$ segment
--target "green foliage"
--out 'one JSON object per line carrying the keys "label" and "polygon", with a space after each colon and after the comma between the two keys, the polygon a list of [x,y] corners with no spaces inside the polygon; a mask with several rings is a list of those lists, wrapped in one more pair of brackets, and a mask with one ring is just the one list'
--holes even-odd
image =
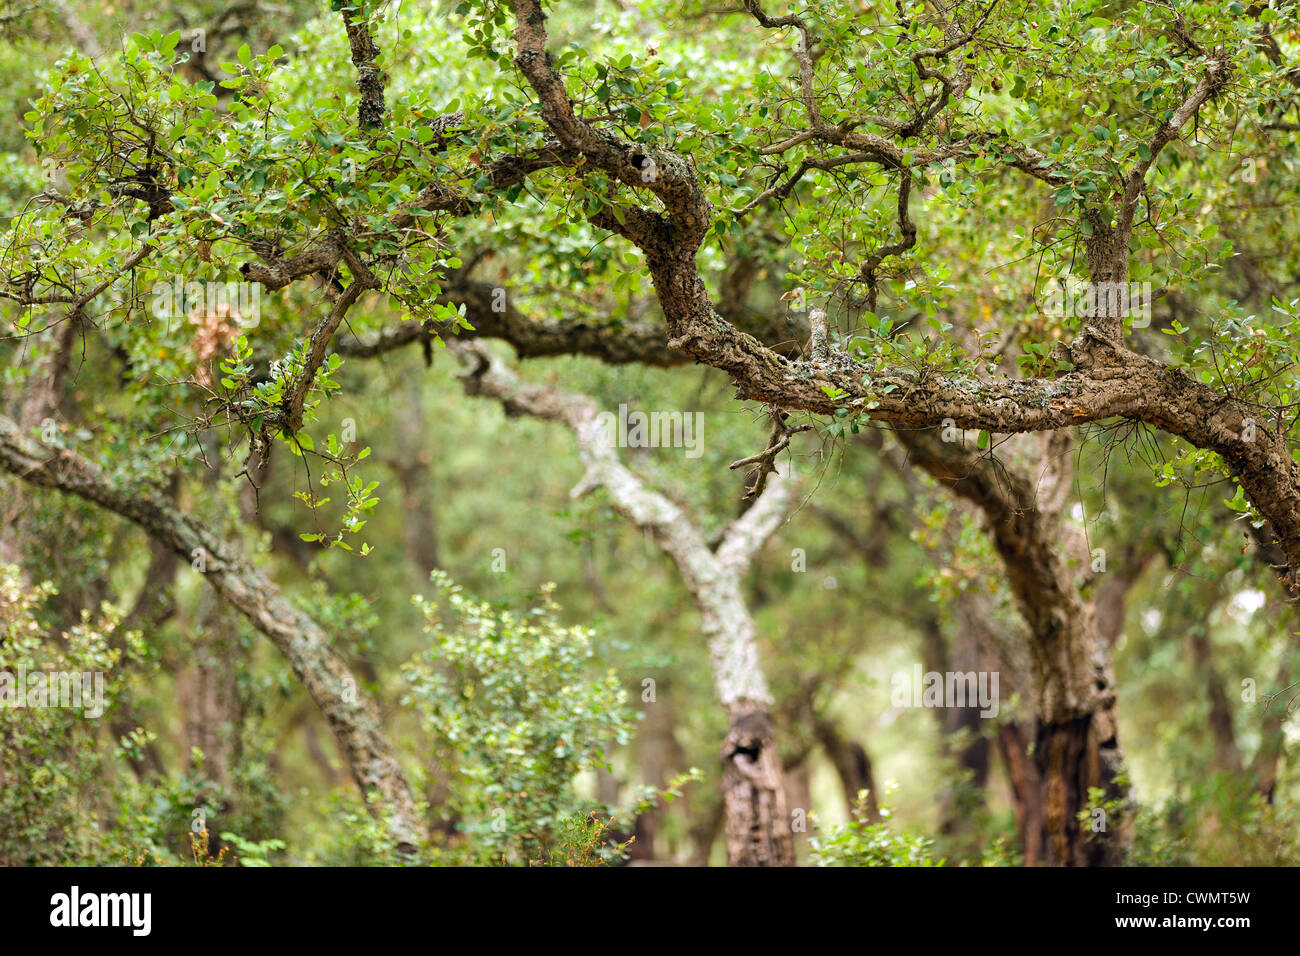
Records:
{"label": "green foliage", "polygon": [[[12,865],[110,862],[122,854],[130,833],[100,826],[100,814],[112,816],[115,807],[103,785],[104,776],[115,762],[113,753],[96,747],[95,722],[107,720],[118,693],[128,684],[122,668],[124,657],[139,653],[138,635],[115,633],[121,614],[106,606],[98,619],[85,612],[80,623],[63,633],[52,634],[39,618],[40,606],[56,592],[50,583],[25,587],[18,568],[0,565],[0,682],[4,692],[0,705],[0,773],[5,785],[0,791],[0,861]],[[68,680],[80,681],[76,695],[65,693],[61,685]]]}
{"label": "green foliage", "polygon": [[1300,816],[1290,802],[1269,802],[1261,793],[1251,791],[1242,779],[1222,774],[1210,774],[1202,781],[1188,787],[1183,793],[1141,806],[1136,815],[1134,840],[1128,863],[1135,866],[1288,866],[1300,865]]}
{"label": "green foliage", "polygon": [[[315,844],[302,858],[302,864],[337,867],[388,867],[405,865],[411,861],[400,854],[394,841],[382,822],[367,812],[357,794],[333,794],[330,799],[330,808],[324,819],[314,830]],[[453,856],[449,862],[458,861]]]}
{"label": "green foliage", "polygon": [[[0,118],[0,273],[44,302],[0,304],[0,377],[7,406],[40,378],[69,296],[108,280],[86,304],[49,446],[83,452],[109,477],[167,488],[200,521],[237,541],[330,636],[367,691],[386,703],[386,726],[423,767],[431,824],[455,833],[418,862],[595,865],[619,859],[630,821],[656,803],[661,854],[705,856],[722,728],[697,615],[675,570],[603,497],[569,500],[581,471],[567,434],[469,401],[432,345],[470,321],[441,297],[460,272],[504,289],[521,313],[607,331],[662,323],[642,252],[588,220],[657,205],[646,189],[577,163],[496,189],[487,164],[546,147],[552,136],[513,64],[511,16],[503,3],[347,4],[372,20],[389,117],[380,134],[356,128],[355,73],[337,2],[292,1],[248,8],[201,56],[171,8],[131,6],[129,26],[102,4],[77,9],[104,54],[75,53],[49,4],[21,5],[1,24],[0,89],[16,107]],[[1014,599],[982,519],[929,483],[897,474],[869,414],[897,384],[872,385],[883,365],[919,379],[944,372],[974,391],[988,376],[1068,374],[1058,346],[1079,331],[1078,316],[1044,313],[1043,280],[1080,274],[1083,243],[1112,218],[1125,176],[1207,63],[1179,41],[1171,7],[1064,0],[999,2],[976,40],[933,65],[969,70],[970,89],[903,147],[902,163],[810,167],[781,201],[753,202],[795,170],[834,152],[810,139],[772,153],[808,119],[791,29],[769,30],[700,1],[648,3],[547,5],[550,55],[577,110],[603,132],[691,164],[714,214],[697,259],[711,291],[754,273],[732,316],[794,311],[792,291],[834,313],[833,349],[857,360],[868,400],[839,408],[795,457],[814,492],[755,562],[751,592],[784,746],[829,774],[802,702],[871,743],[872,757],[913,776],[884,824],[858,817],[815,838],[816,861],[829,865],[920,865],[934,857],[1004,866],[1020,859],[995,760],[992,785],[946,784],[970,827],[932,847],[914,832],[940,833],[928,780],[945,779],[958,741],[927,714],[889,715],[880,670],[950,637],[958,600],[988,598],[997,631],[1020,633]],[[149,548],[91,505],[30,491],[23,565],[59,590],[2,579],[0,667],[102,669],[110,708],[131,691],[139,720],[120,738],[72,710],[0,710],[0,862],[392,865],[405,861],[354,793],[331,748],[310,755],[304,732],[323,725],[286,665],[258,643],[238,662],[237,759],[222,786],[190,752],[179,678],[212,596],[199,574],[181,569],[171,618],[129,635],[101,602],[135,596]],[[1081,527],[1119,570],[1128,551],[1144,560],[1116,648],[1122,746],[1151,802],[1137,819],[1136,863],[1294,862],[1293,778],[1283,777],[1272,805],[1232,788],[1186,790],[1211,760],[1206,687],[1226,685],[1244,764],[1262,748],[1261,714],[1235,702],[1237,676],[1287,673],[1294,626],[1248,537],[1261,518],[1218,454],[1109,422],[1079,435]],[[1187,2],[1176,7],[1204,51],[1231,51],[1234,75],[1148,173],[1128,268],[1167,293],[1151,329],[1129,329],[1130,344],[1247,405],[1295,444],[1300,210],[1291,80],[1297,41],[1295,9]],[[888,5],[814,0],[798,6],[817,39],[810,84],[829,126],[887,139],[942,87],[916,70],[913,54],[949,43],[935,8],[909,7],[904,31]],[[601,407],[701,408],[709,425],[702,460],[629,454],[630,465],[698,514],[708,541],[734,516],[739,485],[726,465],[756,449],[755,407],[735,404],[726,378],[563,357],[528,374],[589,392]],[[193,282],[201,297],[273,247],[287,254],[339,235],[386,286],[351,311],[306,391],[303,428],[289,430],[283,412],[329,300],[310,280],[262,294],[259,317],[160,315],[151,307],[155,283]],[[658,738],[633,737],[625,699],[608,670],[655,679],[671,721]],[[674,805],[642,782],[639,763],[668,741],[706,785]],[[428,334],[431,370],[415,354],[354,358],[345,347],[418,322]],[[880,263],[877,301],[868,308],[862,262],[899,236],[898,189],[906,182],[918,243]],[[418,209],[400,230],[390,221],[433,181],[465,197],[467,216]],[[501,606],[470,600],[450,586],[434,603],[404,601],[435,564]],[[616,812],[591,796],[595,767],[610,768],[634,801]],[[552,604],[511,612],[539,581],[556,581],[573,628]],[[129,768],[154,747],[173,770],[142,782]],[[1212,642],[1212,672],[1192,667],[1185,642],[1193,632]],[[192,844],[196,808],[232,849]],[[1043,184],[1016,167],[1029,146],[1058,177]],[[229,4],[186,3],[186,22],[213,23]],[[971,433],[967,449],[1009,456],[1000,434]],[[418,651],[400,691],[393,668]],[[790,549],[803,550],[809,574],[791,570]],[[1251,614],[1237,606],[1243,594],[1269,603]],[[1284,55],[1270,59],[1264,24]],[[847,392],[817,385],[837,405]]]}
{"label": "green foliage", "polygon": [[613,672],[593,673],[594,630],[561,625],[550,587],[543,587],[539,604],[516,613],[470,598],[441,571],[430,576],[441,594],[435,602],[416,597],[434,646],[405,666],[411,687],[407,700],[417,708],[425,725],[454,758],[458,772],[450,804],[462,817],[461,829],[473,836],[477,852],[493,863],[519,863],[547,859],[565,840],[581,840],[563,822],[587,803],[572,788],[576,774],[606,766],[606,750],[629,740],[631,727],[625,694]]}
{"label": "green foliage", "polygon": [[945,865],[945,859],[936,859],[931,855],[932,841],[922,836],[897,831],[890,821],[891,811],[883,802],[879,807],[880,822],[871,822],[868,815],[866,791],[859,795],[853,819],[843,825],[832,827],[827,833],[814,835],[809,842],[816,864],[820,866],[871,867],[932,867]]}
{"label": "green foliage", "polygon": [[586,815],[577,812],[565,814],[559,819],[559,825],[547,850],[548,857],[543,865],[574,867],[601,866],[622,858],[629,841],[619,844],[614,842],[610,832],[614,819],[602,820],[594,810]]}
{"label": "green foliage", "polygon": [[220,838],[234,848],[236,861],[241,865],[247,867],[271,867],[270,856],[286,848],[285,842],[274,838],[257,841],[246,840],[231,832],[223,832]]}

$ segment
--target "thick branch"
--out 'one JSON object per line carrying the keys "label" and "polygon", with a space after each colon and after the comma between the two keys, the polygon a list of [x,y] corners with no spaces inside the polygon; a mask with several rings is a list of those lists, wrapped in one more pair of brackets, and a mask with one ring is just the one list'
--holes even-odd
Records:
{"label": "thick branch", "polygon": [[0,415],[0,467],[27,483],[68,493],[104,507],[138,525],[160,544],[187,561],[201,560],[208,583],[278,647],[326,717],[370,810],[384,821],[395,841],[408,852],[420,843],[421,826],[411,791],[384,731],[375,704],[360,686],[319,625],[296,606],[232,544],[180,511],[164,494],[151,488],[119,481],[75,452],[48,447],[25,436],[13,420]]}
{"label": "thick branch", "polygon": [[361,98],[358,107],[358,124],[363,128],[377,129],[383,126],[386,112],[383,77],[375,62],[379,56],[379,49],[372,36],[369,23],[364,19],[364,12],[351,5],[354,0],[344,0],[345,4],[342,13],[348,37],[352,61],[357,71],[357,86]]}
{"label": "thick branch", "polygon": [[479,344],[450,339],[447,347],[465,367],[465,392],[498,400],[509,415],[528,415],[564,424],[575,434],[586,474],[574,492],[575,496],[603,487],[616,510],[655,538],[656,542],[673,561],[700,609],[703,631],[709,643],[718,698],[732,713],[752,706],[769,707],[772,701],[758,659],[755,629],[741,592],[740,579],[754,553],[775,530],[786,513],[792,492],[785,480],[769,481],[767,491],[745,514],[730,526],[716,555],[695,524],[681,507],[646,484],[620,462],[609,424],[589,397],[520,381],[513,371]]}

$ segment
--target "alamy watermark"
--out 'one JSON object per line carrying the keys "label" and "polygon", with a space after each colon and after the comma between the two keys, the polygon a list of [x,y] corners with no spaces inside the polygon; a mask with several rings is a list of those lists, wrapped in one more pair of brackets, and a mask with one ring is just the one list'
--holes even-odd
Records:
{"label": "alamy watermark", "polygon": [[911,672],[899,670],[891,676],[891,705],[900,708],[923,707],[930,708],[979,707],[981,718],[993,718],[999,714],[999,672],[923,672],[920,664],[916,664]]}
{"label": "alamy watermark", "polygon": [[260,322],[260,303],[261,285],[249,282],[229,282],[187,281],[178,275],[172,282],[156,282],[152,288],[153,302],[152,311],[155,316],[163,319],[184,317],[193,320],[208,318],[220,318],[233,320],[246,327],[254,327]]}
{"label": "alamy watermark", "polygon": [[72,885],[69,893],[56,893],[50,897],[51,910],[49,921],[51,926],[62,928],[95,927],[128,927],[136,937],[147,936],[151,933],[151,892],[107,893],[81,892],[78,885]]}
{"label": "alamy watermark", "polygon": [[598,440],[604,448],[622,447],[647,448],[679,447],[686,449],[686,458],[695,459],[702,455],[702,434],[703,412],[660,411],[650,412],[635,411],[629,412],[626,404],[620,404],[617,412],[602,412],[597,417]]}
{"label": "alamy watermark", "polygon": [[1153,294],[1151,282],[1091,282],[1069,277],[1065,279],[1052,279],[1048,281],[1044,299],[1044,314],[1056,317],[1071,316],[1080,317],[1131,318],[1133,328],[1147,328],[1151,323]]}
{"label": "alamy watermark", "polygon": [[79,708],[84,710],[84,716],[94,719],[102,716],[104,709],[104,674],[100,672],[29,672],[24,666],[15,672],[0,670],[0,707],[21,708]]}

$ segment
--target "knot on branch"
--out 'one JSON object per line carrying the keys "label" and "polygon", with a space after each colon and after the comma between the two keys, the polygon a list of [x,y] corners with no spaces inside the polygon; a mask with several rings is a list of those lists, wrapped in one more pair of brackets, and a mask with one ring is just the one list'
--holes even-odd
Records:
{"label": "knot on branch", "polygon": [[728,467],[732,470],[751,465],[755,466],[747,476],[748,485],[744,496],[744,500],[751,500],[761,495],[766,485],[769,475],[776,471],[775,457],[788,446],[792,435],[812,429],[810,424],[803,424],[792,426],[788,424],[789,414],[779,409],[769,408],[772,424],[766,448],[757,454],[734,462]]}
{"label": "knot on branch", "polygon": [[484,377],[490,369],[490,358],[479,349],[460,342],[455,342],[449,350],[453,351],[461,363],[462,367],[458,374],[462,380],[463,390],[470,395],[482,394]]}

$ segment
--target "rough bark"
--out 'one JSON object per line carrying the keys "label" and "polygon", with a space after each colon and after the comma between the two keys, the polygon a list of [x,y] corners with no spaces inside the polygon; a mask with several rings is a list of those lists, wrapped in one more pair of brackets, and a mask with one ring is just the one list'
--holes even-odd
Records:
{"label": "rough bark", "polygon": [[[1068,439],[1062,434],[1048,438],[1044,472],[1032,481],[994,458],[963,449],[955,442],[944,442],[932,432],[912,431],[898,435],[915,461],[956,493],[977,505],[987,518],[991,537],[1029,631],[1037,730],[1034,757],[1043,791],[1044,863],[1056,865],[1119,864],[1130,836],[1129,813],[1108,813],[1101,832],[1084,831],[1078,817],[1090,809],[1089,790],[1097,787],[1122,808],[1129,802],[1115,716],[1115,694],[1108,656],[1096,633],[1095,616],[1066,560],[1072,545],[1058,518],[1068,492]],[[1073,553],[1082,558],[1077,542]]]}
{"label": "rough bark", "polygon": [[[875,368],[833,351],[824,361],[794,362],[738,329],[718,312],[697,269],[696,252],[711,223],[711,211],[689,162],[674,154],[631,142],[578,116],[546,52],[545,16],[538,0],[514,0],[516,65],[532,88],[542,117],[561,146],[635,190],[650,191],[664,212],[634,206],[597,213],[590,221],[633,242],[642,250],[670,333],[669,345],[733,376],[739,396],[782,408],[833,414],[839,407],[868,411],[872,420],[916,428],[940,426],[950,419],[959,427],[1001,434],[1051,430],[1117,416],[1146,423],[1220,455],[1256,507],[1273,525],[1287,560],[1279,572],[1288,589],[1300,589],[1300,464],[1292,458],[1286,432],[1256,407],[1198,381],[1185,372],[1125,347],[1119,319],[1099,312],[1087,317],[1075,342],[1059,346],[1057,357],[1074,368],[1052,379],[975,378],[928,369]],[[796,48],[808,128],[767,151],[773,154],[808,140],[852,151],[830,157],[824,162],[869,163],[889,170],[926,165],[979,148],[980,143],[955,144],[953,149],[903,151],[903,143],[932,121],[964,81],[962,66],[949,78],[925,60],[941,60],[941,49],[917,52],[915,66],[941,79],[944,94],[911,124],[885,124],[890,136],[862,133],[854,122],[831,124],[823,119],[814,93],[812,53]],[[1154,127],[1145,157],[1123,173],[1124,190],[1113,225],[1091,209],[1083,214],[1090,229],[1084,255],[1092,282],[1121,281],[1126,277],[1131,233],[1147,178],[1162,149],[1179,138],[1202,106],[1228,84],[1233,66],[1220,54],[1207,64],[1181,103]],[[1066,176],[1041,152],[1005,142],[998,147],[1013,168],[1055,186]],[[807,44],[811,27],[798,16],[768,18],[752,0],[745,7],[766,28],[797,28]],[[971,41],[974,30],[951,40],[948,52]],[[648,183],[639,174],[652,161],[658,174]],[[796,176],[819,163],[804,161]]]}
{"label": "rough bark", "polygon": [[74,452],[51,448],[27,437],[13,420],[0,415],[0,468],[30,484],[60,490],[101,506],[133,522],[188,563],[198,554],[205,560],[205,578],[221,597],[275,644],[325,715],[371,812],[382,819],[402,852],[409,852],[421,842],[420,820],[408,783],[382,727],[376,707],[331,645],[328,637],[313,619],[293,605],[259,569],[247,561],[235,546],[185,514],[169,499],[155,488],[125,483]]}
{"label": "rough bark", "polygon": [[[509,288],[503,303],[495,292],[502,286],[457,275],[448,281],[434,302],[463,308],[472,328],[456,330],[460,339],[493,338],[508,342],[520,358],[538,358],[584,354],[611,364],[641,363],[658,367],[671,367],[692,364],[694,360],[689,354],[668,347],[669,335],[659,315],[644,315],[635,311],[588,318],[556,317],[529,314],[518,307]],[[795,312],[751,313],[735,302],[719,309],[739,326],[762,340],[780,354],[795,357],[799,344],[808,338],[808,321]],[[433,341],[442,329],[434,323],[407,321],[376,333],[342,338],[336,348],[342,356],[370,358],[413,344]]]}
{"label": "rough bark", "polygon": [[1029,751],[1029,736],[1025,729],[1015,723],[1008,722],[999,726],[998,743],[1013,792],[1013,810],[1018,831],[1021,835],[1024,866],[1040,866],[1045,860],[1045,824],[1044,791],[1038,766]]}
{"label": "rough bark", "polygon": [[725,808],[725,833],[729,865],[757,867],[772,866],[793,866],[795,862],[790,818],[787,812],[781,763],[775,740],[775,728],[768,708],[742,701],[730,708],[728,732],[724,740],[722,785]]}
{"label": "rough bark", "polygon": [[771,715],[772,699],[759,661],[756,629],[742,593],[741,581],[757,551],[783,521],[793,496],[790,482],[778,472],[750,508],[728,525],[715,549],[710,547],[694,522],[677,504],[650,488],[622,464],[589,397],[520,381],[507,367],[478,344],[453,340],[447,345],[467,369],[463,384],[467,393],[500,400],[508,415],[527,415],[561,423],[574,432],[586,474],[573,494],[580,495],[603,487],[616,510],[646,532],[674,562],[699,611],[702,630],[710,650],[715,691],[729,718],[729,730],[722,750],[728,855],[730,865],[794,865],[793,848]]}
{"label": "rough bark", "polygon": [[[974,801],[982,803],[989,772],[991,748],[978,703],[947,708],[940,713],[946,739],[946,748],[960,770],[962,785],[945,787],[940,809],[941,829],[948,836],[968,827]],[[1006,666],[989,651],[995,644],[991,631],[994,626],[982,596],[965,591],[955,597],[953,611],[954,636],[951,651],[942,643],[942,635],[936,634],[933,650],[943,654],[938,660],[926,660],[928,670],[940,672],[999,671],[999,695],[1006,699],[1012,692]],[[962,741],[958,747],[951,745],[954,740]],[[966,786],[974,788],[973,792],[967,791]]]}
{"label": "rough bark", "polygon": [[364,129],[376,129],[383,126],[386,114],[384,81],[381,73],[375,63],[379,56],[379,49],[373,38],[364,10],[358,11],[345,7],[342,12],[350,48],[352,62],[357,71],[357,87],[361,97],[358,106],[358,125]]}

